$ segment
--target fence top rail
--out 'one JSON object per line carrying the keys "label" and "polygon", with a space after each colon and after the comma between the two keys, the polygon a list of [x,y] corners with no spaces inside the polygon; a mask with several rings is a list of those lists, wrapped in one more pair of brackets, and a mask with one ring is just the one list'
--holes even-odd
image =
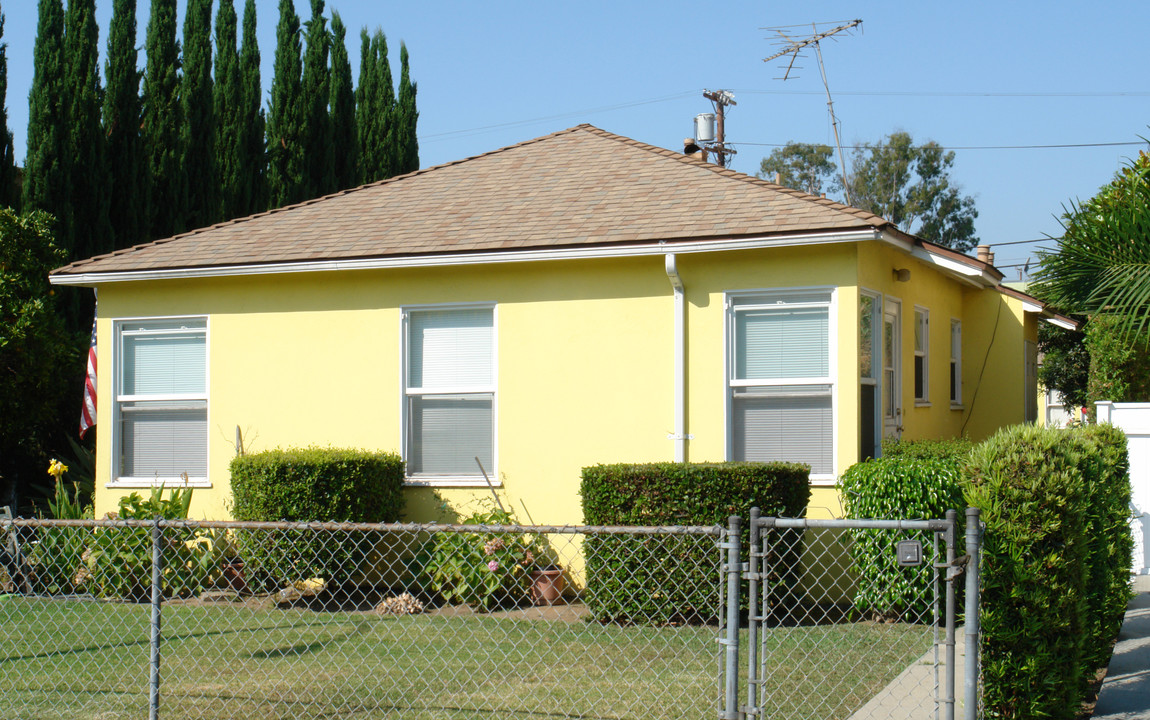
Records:
{"label": "fence top rail", "polygon": [[557,525],[468,525],[429,523],[370,523],[285,521],[265,522],[243,521],[112,519],[40,519],[36,518],[8,519],[0,518],[0,528],[18,527],[45,528],[151,528],[157,525],[162,528],[193,529],[323,531],[406,533],[421,532],[450,533],[571,534],[666,535],[689,535],[721,537],[726,530],[720,526],[627,526]]}
{"label": "fence top rail", "polygon": [[855,519],[818,519],[765,517],[759,519],[760,527],[769,528],[835,529],[883,529],[944,531],[952,526],[952,522],[944,519],[924,520]]}

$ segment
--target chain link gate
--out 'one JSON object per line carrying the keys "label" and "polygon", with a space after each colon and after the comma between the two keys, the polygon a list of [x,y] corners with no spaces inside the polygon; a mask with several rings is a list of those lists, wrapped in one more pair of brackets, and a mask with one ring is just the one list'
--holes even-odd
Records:
{"label": "chain link gate", "polygon": [[[739,541],[741,519],[732,517],[724,547],[727,553],[726,662],[722,685],[725,702],[720,717],[724,720],[752,718],[883,720],[905,718],[946,720],[978,718],[978,555],[982,530],[976,509],[966,510],[966,554],[959,556],[960,526],[953,510],[942,520],[823,520],[760,518],[756,507],[749,518],[750,553],[742,554]],[[964,591],[968,621],[960,643],[955,616]],[[745,633],[733,632],[745,617]],[[747,589],[746,603],[740,599],[743,580]],[[962,685],[962,697],[956,699],[956,685]]]}

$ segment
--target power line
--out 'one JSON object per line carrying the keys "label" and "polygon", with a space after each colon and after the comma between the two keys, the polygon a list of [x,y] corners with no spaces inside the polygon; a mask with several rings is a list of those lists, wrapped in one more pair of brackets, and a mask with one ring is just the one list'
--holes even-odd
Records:
{"label": "power line", "polygon": [[[1053,92],[1001,92],[979,91],[836,91],[836,95],[889,97],[970,97],[1019,98],[1071,98],[1090,97],[1094,98],[1115,97],[1150,97],[1150,91],[1075,91]],[[805,91],[801,90],[783,91],[747,89],[736,89],[740,94],[799,95],[820,95],[819,91]]]}
{"label": "power line", "polygon": [[[976,146],[961,146],[939,145],[943,150],[1011,150],[1034,149],[1065,149],[1103,147],[1138,146],[1148,145],[1148,141],[1143,140],[1136,142],[1105,142],[1050,144],[1032,145],[998,145]],[[779,148],[786,147],[786,143],[739,142],[731,144]],[[857,145],[853,146],[843,146],[853,149],[880,149],[886,147],[881,145]]]}
{"label": "power line", "polygon": [[982,243],[994,247],[1028,244],[1038,242],[1044,242],[1052,240],[1058,241],[1061,238],[1053,238],[1048,237],[1031,240],[994,243]]}

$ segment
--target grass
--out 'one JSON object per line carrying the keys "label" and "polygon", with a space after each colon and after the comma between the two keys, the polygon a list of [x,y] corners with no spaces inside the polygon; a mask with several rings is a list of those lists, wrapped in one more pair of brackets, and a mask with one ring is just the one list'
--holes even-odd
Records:
{"label": "grass", "polygon": [[[526,619],[515,614],[383,616],[369,613],[283,610],[247,606],[174,604],[164,606],[161,717],[266,720],[285,718],[622,718],[709,718],[717,715],[719,671],[723,650],[714,627],[621,627],[574,621]],[[0,599],[0,623],[8,639],[0,648],[0,696],[6,719],[145,718],[148,707],[149,606],[116,603],[46,600],[9,596]],[[768,658],[764,698],[834,695],[841,705],[808,713],[821,718],[845,717],[930,647],[929,627],[855,623],[771,631],[765,642]],[[800,707],[779,717],[806,717]]]}

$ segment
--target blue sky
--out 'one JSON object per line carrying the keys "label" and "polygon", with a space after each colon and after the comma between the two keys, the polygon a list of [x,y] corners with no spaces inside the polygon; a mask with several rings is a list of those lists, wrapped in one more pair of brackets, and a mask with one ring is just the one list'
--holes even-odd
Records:
{"label": "blue sky", "polygon": [[[349,50],[358,76],[359,28],[382,28],[389,40],[397,80],[399,41],[407,43],[418,87],[420,159],[424,167],[467,157],[585,122],[654,145],[675,149],[691,134],[693,116],[712,109],[702,90],[724,88],[736,94],[727,119],[727,138],[738,150],[731,167],[752,174],[771,149],[790,140],[834,144],[815,56],[809,53],[796,77],[781,82],[778,63],[761,61],[775,50],[768,27],[863,19],[862,29],[823,43],[823,55],[844,143],[874,142],[897,129],[957,150],[953,176],[977,202],[977,235],[990,244],[1032,240],[1059,233],[1058,215],[1070,200],[1090,198],[1138,148],[1137,144],[1066,148],[1002,149],[1009,146],[1139,143],[1150,134],[1150,87],[1144,29],[1150,25],[1150,2],[1135,0],[1092,4],[1064,2],[682,2],[580,1],[380,3],[372,0],[330,0],[326,9],[339,11],[349,29]],[[36,23],[35,0],[2,0],[9,67],[7,106],[18,158],[23,160]],[[275,0],[256,0],[265,89],[270,85],[278,9]],[[996,260],[1000,267],[1027,259],[1035,244],[1000,247]],[[102,60],[112,0],[97,0]],[[142,51],[149,1],[139,0],[138,27]],[[302,19],[311,16],[309,0],[294,0]]]}

